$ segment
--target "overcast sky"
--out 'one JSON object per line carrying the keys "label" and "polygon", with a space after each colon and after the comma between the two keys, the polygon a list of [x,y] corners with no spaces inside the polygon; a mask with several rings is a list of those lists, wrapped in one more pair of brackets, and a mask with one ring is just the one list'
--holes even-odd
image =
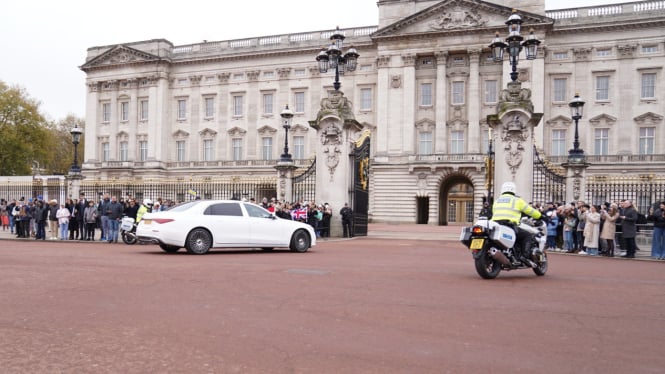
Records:
{"label": "overcast sky", "polygon": [[[332,1],[304,0],[283,0],[279,1],[259,0],[230,1],[192,0],[185,1],[165,0],[116,0],[105,2],[73,0],[24,0],[3,2],[0,17],[0,79],[10,85],[19,85],[25,88],[31,97],[40,101],[42,113],[52,120],[59,120],[72,113],[80,117],[85,117],[85,74],[77,68],[85,62],[86,50],[90,47],[161,38],[166,39],[177,45],[197,43],[206,40],[212,41],[330,29],[378,25],[377,0],[336,0]],[[546,10],[626,2],[609,0],[546,0]]]}

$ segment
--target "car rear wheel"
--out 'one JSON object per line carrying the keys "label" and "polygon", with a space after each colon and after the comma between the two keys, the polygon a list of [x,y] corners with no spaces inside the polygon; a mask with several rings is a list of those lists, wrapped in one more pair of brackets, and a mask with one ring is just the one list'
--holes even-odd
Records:
{"label": "car rear wheel", "polygon": [[305,252],[309,249],[311,241],[309,235],[306,231],[301,229],[296,231],[293,235],[291,239],[290,249],[295,252],[299,252],[301,253]]}
{"label": "car rear wheel", "polygon": [[186,243],[186,249],[188,253],[197,254],[204,254],[208,252],[212,245],[212,238],[210,233],[206,230],[202,228],[196,228],[190,232],[187,238]]}
{"label": "car rear wheel", "polygon": [[162,250],[168,253],[177,253],[180,248],[180,247],[169,245],[163,244],[161,244],[159,245]]}

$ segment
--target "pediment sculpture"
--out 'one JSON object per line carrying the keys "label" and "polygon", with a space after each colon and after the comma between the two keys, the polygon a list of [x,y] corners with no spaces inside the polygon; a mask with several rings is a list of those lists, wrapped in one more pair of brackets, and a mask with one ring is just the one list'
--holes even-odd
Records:
{"label": "pediment sculpture", "polygon": [[483,16],[479,13],[477,9],[467,9],[460,7],[455,7],[450,11],[443,14],[430,23],[429,26],[432,30],[448,30],[462,28],[469,28],[482,27],[487,24],[487,20],[483,19]]}

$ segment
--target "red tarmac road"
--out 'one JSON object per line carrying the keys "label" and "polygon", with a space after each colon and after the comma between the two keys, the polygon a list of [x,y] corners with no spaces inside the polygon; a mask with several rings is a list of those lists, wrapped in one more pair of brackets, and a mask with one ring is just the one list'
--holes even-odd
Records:
{"label": "red tarmac road", "polygon": [[551,254],[549,274],[538,278],[530,271],[504,272],[492,282],[477,277],[471,257],[458,242],[370,238],[322,241],[308,253],[245,251],[217,252],[202,256],[164,254],[157,246],[67,242],[0,241],[0,373],[488,373],[662,373],[665,369],[665,263],[570,256]]}

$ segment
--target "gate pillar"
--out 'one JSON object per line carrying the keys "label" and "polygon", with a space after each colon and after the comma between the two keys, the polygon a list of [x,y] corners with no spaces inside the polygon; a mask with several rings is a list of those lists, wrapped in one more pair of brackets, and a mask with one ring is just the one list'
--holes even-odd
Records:
{"label": "gate pillar", "polygon": [[540,121],[543,115],[542,113],[534,113],[533,104],[531,100],[531,90],[521,87],[521,83],[517,81],[508,83],[508,88],[503,90],[500,96],[497,114],[487,115],[487,121],[491,129],[490,133],[496,147],[495,152],[495,169],[492,195],[497,197],[500,193],[500,188],[503,183],[509,181],[516,182],[518,195],[529,201],[532,197],[533,189],[533,161],[534,129]]}
{"label": "gate pillar", "polygon": [[355,120],[352,110],[352,104],[344,95],[342,91],[334,91],[328,97],[321,99],[321,107],[315,120],[309,121],[310,126],[317,130],[316,157],[316,204],[322,204],[327,203],[331,206],[333,213],[330,230],[330,237],[342,237],[342,232],[341,218],[339,214],[340,209],[347,203],[352,207],[353,175],[353,148],[356,135],[363,127]]}
{"label": "gate pillar", "polygon": [[297,168],[292,161],[281,161],[274,167],[277,171],[277,182],[276,191],[279,201],[291,201],[291,197],[293,196],[293,173]]}
{"label": "gate pillar", "polygon": [[566,169],[566,194],[565,198],[567,203],[574,201],[578,201],[586,195],[586,168],[590,165],[583,161],[579,162],[576,160],[569,159],[569,161],[561,165]]}

